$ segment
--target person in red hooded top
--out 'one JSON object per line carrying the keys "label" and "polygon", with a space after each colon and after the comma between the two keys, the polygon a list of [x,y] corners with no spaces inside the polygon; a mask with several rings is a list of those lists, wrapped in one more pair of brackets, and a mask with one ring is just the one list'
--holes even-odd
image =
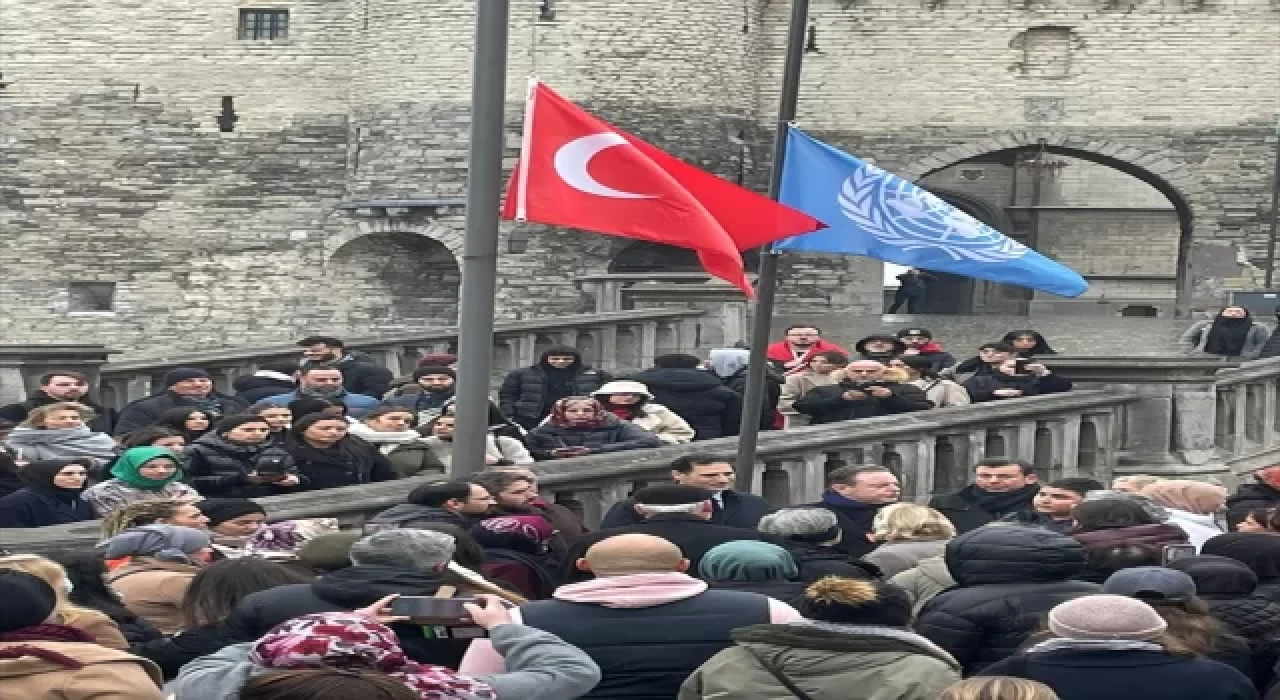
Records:
{"label": "person in red hooded top", "polygon": [[809,364],[817,353],[837,351],[849,356],[849,351],[838,345],[821,338],[821,329],[810,325],[791,325],[785,331],[785,339],[768,345],[766,356],[770,364],[777,370],[788,376],[809,371]]}

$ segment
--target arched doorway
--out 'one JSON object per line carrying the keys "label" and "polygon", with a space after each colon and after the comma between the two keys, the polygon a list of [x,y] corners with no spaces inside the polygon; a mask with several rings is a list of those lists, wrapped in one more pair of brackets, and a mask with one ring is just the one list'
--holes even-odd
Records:
{"label": "arched doorway", "polygon": [[453,325],[456,321],[461,270],[454,256],[442,243],[426,236],[402,232],[387,232],[360,236],[341,246],[328,261],[327,273],[341,291],[355,321],[360,321],[359,315],[366,315],[364,321],[373,325]]}
{"label": "arched doorway", "polygon": [[916,181],[957,207],[1019,241],[1080,272],[1090,283],[1090,291],[1074,302],[1018,287],[937,274],[927,312],[1014,315],[1034,314],[1038,305],[1059,312],[1102,313],[1117,316],[1134,305],[1154,307],[1160,315],[1172,316],[1183,292],[1185,263],[1191,235],[1191,209],[1180,193],[1168,182],[1125,161],[1084,151],[1041,143],[1021,148],[1005,148],[926,170]]}
{"label": "arched doorway", "polygon": [[[690,249],[643,241],[639,241],[626,246],[614,256],[609,265],[609,273],[705,273],[695,252]],[[759,254],[754,250],[742,253],[744,265],[748,272],[757,271],[759,263]]]}

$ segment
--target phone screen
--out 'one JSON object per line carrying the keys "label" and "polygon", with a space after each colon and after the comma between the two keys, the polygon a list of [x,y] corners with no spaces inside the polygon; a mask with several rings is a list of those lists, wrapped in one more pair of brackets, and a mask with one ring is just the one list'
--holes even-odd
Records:
{"label": "phone screen", "polygon": [[1187,544],[1185,545],[1167,545],[1163,548],[1162,557],[1162,561],[1165,566],[1180,559],[1196,556],[1196,549],[1194,545]]}
{"label": "phone screen", "polygon": [[408,617],[412,622],[432,624],[444,626],[471,625],[471,619],[462,604],[478,602],[473,597],[447,598],[403,596],[391,602],[390,609],[391,615]]}

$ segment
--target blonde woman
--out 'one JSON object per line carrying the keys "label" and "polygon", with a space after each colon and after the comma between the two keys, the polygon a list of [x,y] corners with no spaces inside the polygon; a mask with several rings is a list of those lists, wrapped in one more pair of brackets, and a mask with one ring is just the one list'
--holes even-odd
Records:
{"label": "blonde woman", "polygon": [[1059,696],[1048,686],[1036,681],[1003,676],[973,678],[957,682],[943,691],[937,700],[1060,700]]}
{"label": "blonde woman", "polygon": [[79,629],[92,637],[98,645],[119,650],[128,650],[129,644],[116,624],[110,617],[99,611],[74,605],[67,599],[72,587],[63,567],[54,561],[33,554],[20,554],[0,558],[0,569],[21,571],[44,580],[54,590],[57,600],[55,608],[55,623]]}
{"label": "blonde woman", "polygon": [[912,503],[896,503],[881,509],[874,518],[872,528],[872,537],[882,545],[862,558],[881,569],[886,579],[913,568],[922,560],[943,555],[947,542],[956,535],[955,527],[945,516],[935,509]]}
{"label": "blonde woman", "polygon": [[113,459],[118,451],[117,443],[108,434],[90,431],[86,423],[96,415],[88,406],[74,402],[58,402],[40,406],[31,410],[26,419],[11,432],[4,442],[11,448],[19,464],[47,460],[89,459],[94,467],[98,467]]}

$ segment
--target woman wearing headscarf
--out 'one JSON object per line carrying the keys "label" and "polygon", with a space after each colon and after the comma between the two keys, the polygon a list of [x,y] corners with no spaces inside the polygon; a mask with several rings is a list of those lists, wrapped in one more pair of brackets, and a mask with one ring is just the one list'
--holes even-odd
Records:
{"label": "woman wearing headscarf", "polygon": [[181,458],[169,450],[158,447],[136,447],[123,452],[111,468],[112,478],[92,486],[84,492],[83,497],[93,508],[98,517],[104,517],[121,506],[145,500],[166,500],[197,501],[202,497],[195,489],[179,480],[182,476]]}
{"label": "woman wearing headscarf", "polygon": [[355,672],[373,670],[386,673],[411,688],[421,700],[560,700],[579,697],[595,686],[600,677],[599,668],[584,652],[541,630],[514,623],[497,598],[483,596],[483,607],[470,603],[465,606],[476,626],[488,630],[488,639],[502,656],[506,672],[472,677],[445,667],[411,661],[406,655],[395,633],[382,622],[388,597],[366,608],[350,612],[318,613],[295,618],[277,626],[256,642],[232,645],[215,654],[194,660],[183,668],[171,688],[180,700],[220,700],[237,696],[250,678],[281,669],[335,668]]}
{"label": "woman wearing headscarf", "polygon": [[345,418],[321,413],[314,413],[297,418],[283,445],[295,462],[300,476],[308,480],[307,488],[314,490],[391,480],[397,478],[390,463],[373,445],[348,434],[348,423]]}
{"label": "woman wearing headscarf", "polygon": [[174,525],[147,525],[126,531],[112,538],[106,545],[105,559],[128,558],[128,563],[110,572],[106,577],[108,583],[131,611],[151,623],[164,634],[174,634],[184,629],[185,624],[182,612],[182,601],[188,587],[211,552],[208,532]]}
{"label": "woman wearing headscarf", "polygon": [[700,560],[697,575],[715,589],[758,593],[797,607],[801,604],[806,584],[800,579],[798,567],[786,549],[764,541],[740,540],[727,542],[711,548]]}
{"label": "woman wearing headscarf", "polygon": [[[726,387],[734,391],[740,396],[745,397],[748,380],[749,349],[736,348],[715,348],[710,351],[707,365],[724,383]],[[777,411],[786,377],[776,370],[770,364],[766,364],[765,375],[765,394],[761,414],[761,429],[781,428],[781,416]]]}
{"label": "woman wearing headscarf", "polygon": [[93,520],[95,516],[92,507],[81,498],[87,484],[88,474],[87,464],[77,460],[50,460],[33,462],[22,468],[20,476],[25,484],[24,488],[0,499],[0,528],[7,527],[21,528],[54,525]]}
{"label": "woman wearing headscarf", "polygon": [[1027,329],[1009,331],[1001,340],[1012,347],[1018,356],[1028,358],[1039,356],[1057,354],[1055,350],[1049,345],[1044,337],[1038,331]]}
{"label": "woman wearing headscarf", "polygon": [[553,406],[548,421],[528,433],[527,442],[530,451],[536,459],[555,459],[663,446],[663,440],[640,427],[619,419],[605,410],[599,402],[590,397],[576,396],[558,400]]}
{"label": "woman wearing headscarf", "polygon": [[29,700],[162,700],[161,681],[160,671],[149,661],[96,643],[93,637],[79,629],[59,623],[56,617],[58,598],[52,587],[38,577],[21,571],[1,571],[0,576],[0,683],[5,698]]}
{"label": "woman wearing headscarf", "polygon": [[1227,491],[1221,486],[1193,480],[1164,480],[1144,487],[1141,494],[1169,510],[1169,522],[1180,527],[1187,533],[1190,543],[1196,546],[1197,552],[1207,540],[1223,533],[1216,516],[1224,507]]}
{"label": "woman wearing headscarf", "polygon": [[31,411],[25,421],[14,428],[5,441],[20,461],[63,460],[82,459],[89,460],[91,467],[98,467],[114,459],[119,449],[113,438],[105,433],[91,431],[86,423],[94,417],[94,411],[85,405],[73,402],[58,402],[37,407]]}
{"label": "woman wearing headscarf", "polygon": [[202,436],[187,448],[183,456],[187,478],[201,494],[207,497],[250,498],[294,492],[305,485],[287,451],[269,442],[271,428],[264,418],[249,414],[234,414],[220,419],[214,430]]}
{"label": "woman wearing headscarf", "polygon": [[656,435],[666,444],[683,444],[693,440],[696,432],[683,418],[661,404],[651,403],[654,397],[643,383],[627,380],[617,380],[608,382],[592,394],[607,410],[621,420],[630,422]]}
{"label": "woman wearing headscarf", "polygon": [[1178,341],[1185,351],[1194,356],[1214,356],[1224,358],[1254,359],[1258,357],[1270,334],[1266,327],[1253,321],[1248,310],[1238,306],[1227,306],[1212,319],[1197,321],[1182,334]]}
{"label": "woman wearing headscarf", "polygon": [[1201,549],[1201,554],[1225,557],[1244,563],[1257,577],[1257,585],[1253,594],[1280,603],[1280,536],[1268,533],[1228,533],[1214,537],[1207,541]]}

